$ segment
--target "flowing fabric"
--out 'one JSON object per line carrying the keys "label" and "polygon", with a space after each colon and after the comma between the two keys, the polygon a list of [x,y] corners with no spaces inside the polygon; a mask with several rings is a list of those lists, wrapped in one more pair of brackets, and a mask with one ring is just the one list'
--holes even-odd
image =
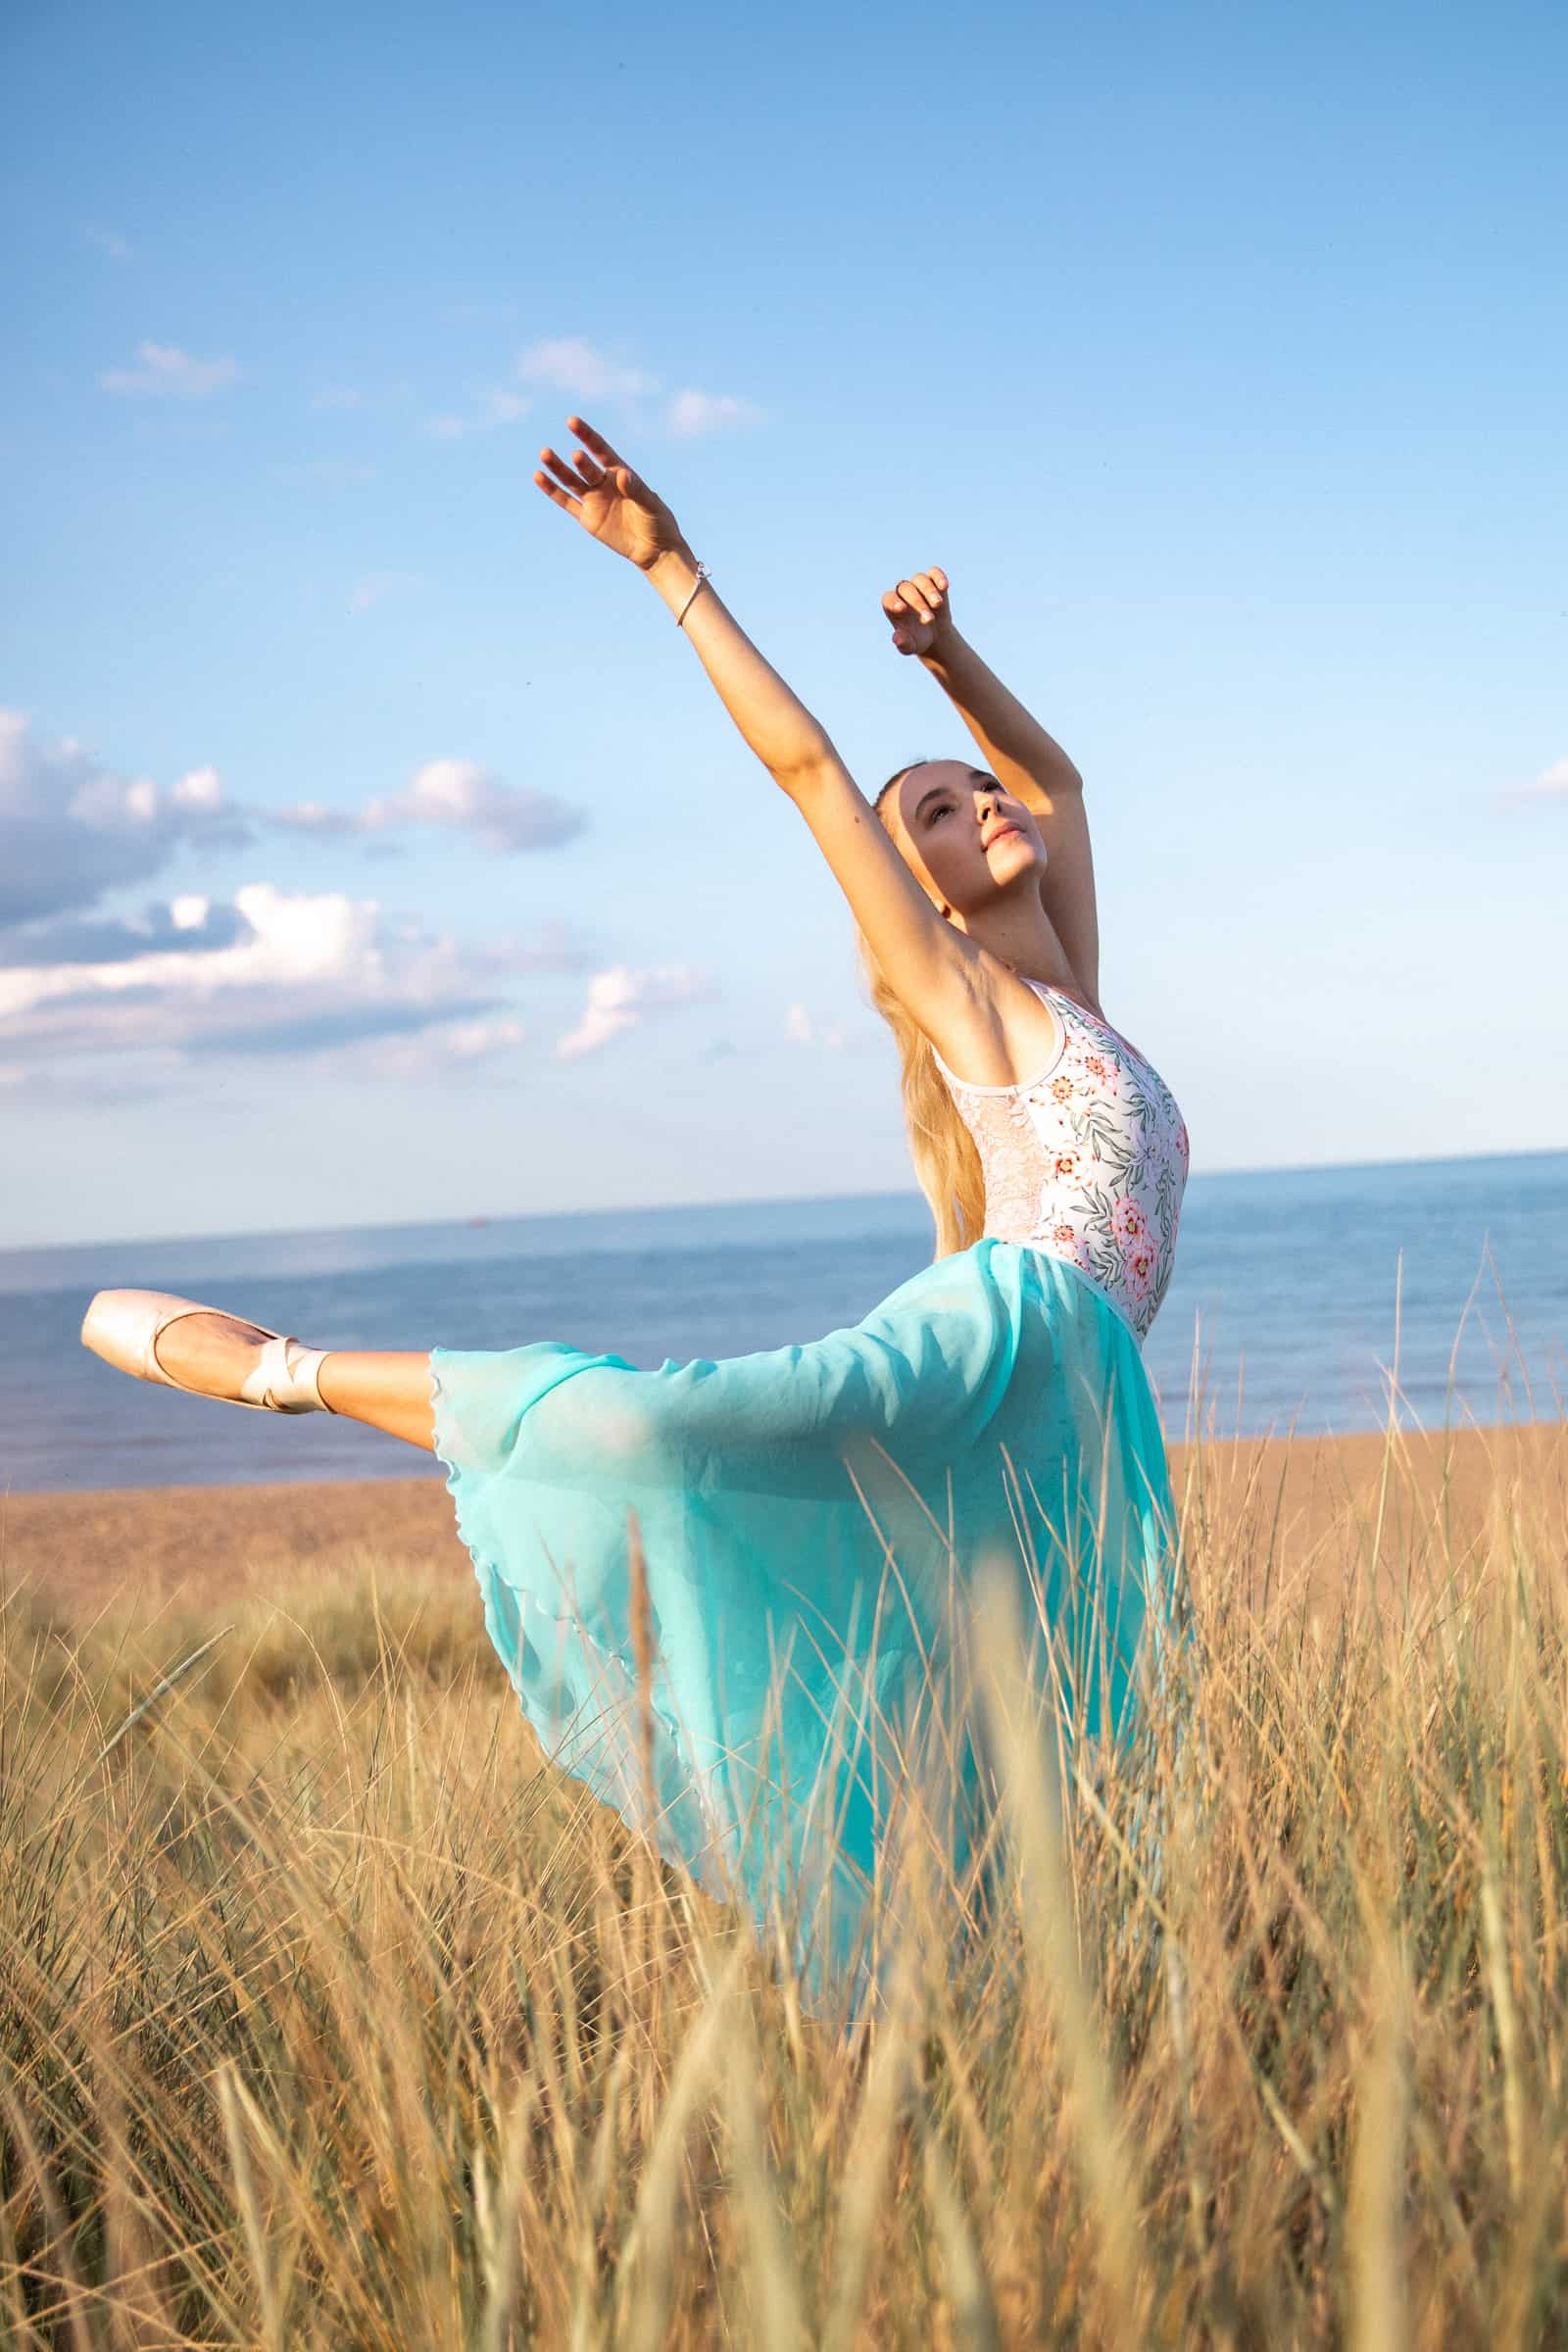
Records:
{"label": "flowing fabric", "polygon": [[[917,1769],[947,1813],[951,1867],[961,1873],[987,1824],[986,1775],[974,1744],[944,1720],[974,1574],[984,1562],[1004,1563],[1067,1741],[1127,1737],[1163,1663],[1177,1584],[1175,1515],[1158,1414],[1135,1333],[1077,1266],[1034,1249],[987,1238],[919,1271],[859,1322],[808,1344],[648,1370],[546,1341],[504,1351],[432,1353],[435,1440],[483,1597],[486,1627],[546,1750],[712,1893],[741,1897],[765,1936],[781,1932],[813,1997],[864,1977],[872,1888]],[[654,1656],[640,1703],[628,1513],[635,1513],[645,1560]]]}

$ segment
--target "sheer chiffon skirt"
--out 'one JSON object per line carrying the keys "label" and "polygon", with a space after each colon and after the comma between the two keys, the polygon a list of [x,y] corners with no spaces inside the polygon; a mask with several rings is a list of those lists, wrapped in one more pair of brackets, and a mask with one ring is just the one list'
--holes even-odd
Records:
{"label": "sheer chiffon skirt", "polygon": [[1009,1586],[1027,1666],[1058,1751],[1133,1737],[1158,1695],[1181,1614],[1175,1514],[1156,1406],[1135,1334],[1079,1269],[1039,1250],[986,1239],[918,1272],[858,1323],[804,1345],[647,1370],[549,1341],[503,1351],[433,1351],[435,1442],[481,1592],[488,1633],[548,1755],[612,1806],[708,1891],[748,1907],[766,1940],[780,1935],[817,2006],[880,1982],[887,1906],[872,1899],[909,1833],[939,1845],[938,1870],[982,1890],[997,1788],[971,1681],[974,1580],[987,1567]]}

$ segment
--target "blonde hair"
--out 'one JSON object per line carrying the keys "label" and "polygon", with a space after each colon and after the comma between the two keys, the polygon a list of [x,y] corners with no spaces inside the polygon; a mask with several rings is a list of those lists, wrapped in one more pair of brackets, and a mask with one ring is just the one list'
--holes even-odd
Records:
{"label": "blonde hair", "polygon": [[[982,1236],[986,1219],[985,1182],[978,1152],[938,1067],[932,1046],[890,986],[864,933],[857,926],[858,953],[873,1004],[892,1029],[900,1054],[906,1121],[916,1177],[936,1219],[936,1258],[961,1251]],[[892,836],[896,789],[917,760],[899,769],[880,790],[873,805],[877,817]]]}

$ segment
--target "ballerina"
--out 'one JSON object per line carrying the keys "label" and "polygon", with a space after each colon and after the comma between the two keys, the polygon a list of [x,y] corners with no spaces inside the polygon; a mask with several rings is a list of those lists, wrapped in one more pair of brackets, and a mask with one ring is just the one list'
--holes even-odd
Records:
{"label": "ballerina", "polygon": [[1179,1592],[1174,1508],[1157,1410],[1140,1350],[1171,1276],[1189,1152],[1186,1125],[1164,1080],[1102,1012],[1094,876],[1082,778],[954,626],[947,574],[935,567],[901,580],[881,598],[896,651],[928,668],[962,717],[986,764],[938,758],[901,767],[868,802],[820,726],[737,625],[663,501],[581,416],[571,463],[546,447],[533,482],[563,513],[644,576],[683,629],[743,738],[801,813],[851,906],[870,995],[897,1036],[912,1157],[937,1226],[935,1258],[855,1325],[782,1349],[648,1370],[548,1339],[491,1351],[324,1351],[187,1299],[131,1290],[98,1293],[81,1328],[86,1346],[138,1378],[265,1410],[337,1412],[433,1452],[443,1464],[494,1643],[544,1747],[712,1891],[739,1892],[764,1931],[788,1913],[797,1966],[811,1988],[862,1964],[874,1886],[916,1769],[948,1740],[950,1863],[964,1867],[984,1833],[975,1755],[930,1713],[955,1673],[969,1573],[984,1558],[1009,1561],[1070,1741],[1122,1739],[1137,1722]]}

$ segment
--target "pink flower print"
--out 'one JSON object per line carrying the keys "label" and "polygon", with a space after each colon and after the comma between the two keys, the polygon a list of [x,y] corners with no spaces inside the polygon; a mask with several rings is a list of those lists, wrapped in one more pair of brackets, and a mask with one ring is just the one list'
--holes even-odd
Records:
{"label": "pink flower print", "polygon": [[1123,1261],[1123,1271],[1128,1297],[1134,1304],[1141,1304],[1148,1298],[1153,1277],[1154,1255],[1152,1248],[1137,1250],[1126,1255]]}
{"label": "pink flower print", "polygon": [[1096,1079],[1103,1081],[1107,1075],[1106,1064],[1100,1054],[1085,1054],[1083,1064],[1084,1068]]}
{"label": "pink flower print", "polygon": [[1074,1150],[1058,1151],[1052,1155],[1051,1168],[1052,1177],[1056,1182],[1069,1184],[1079,1182],[1081,1154]]}
{"label": "pink flower print", "polygon": [[1077,1237],[1074,1229],[1069,1223],[1059,1222],[1051,1228],[1051,1239],[1059,1246],[1071,1246],[1075,1244]]}
{"label": "pink flower print", "polygon": [[1063,1074],[1057,1076],[1052,1083],[1051,1092],[1057,1103],[1066,1103],[1076,1091],[1070,1078]]}
{"label": "pink flower print", "polygon": [[1129,1196],[1122,1196],[1115,1204],[1111,1218],[1112,1233],[1124,1254],[1147,1242],[1149,1235],[1148,1221],[1139,1203]]}

